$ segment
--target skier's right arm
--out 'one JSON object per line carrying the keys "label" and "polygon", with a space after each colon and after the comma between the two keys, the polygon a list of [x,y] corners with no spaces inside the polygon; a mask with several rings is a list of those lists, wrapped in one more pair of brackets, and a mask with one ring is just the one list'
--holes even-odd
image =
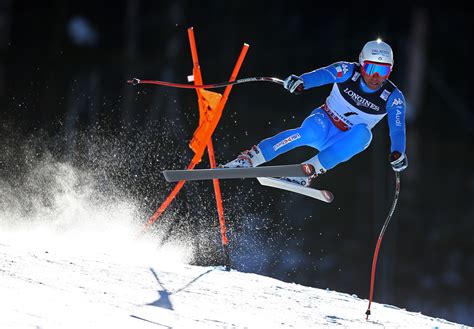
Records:
{"label": "skier's right arm", "polygon": [[343,82],[349,79],[352,75],[354,68],[354,63],[346,62],[337,62],[326,67],[320,68],[313,71],[302,74],[301,76],[291,75],[284,81],[284,88],[295,94],[301,93],[304,90],[329,84]]}

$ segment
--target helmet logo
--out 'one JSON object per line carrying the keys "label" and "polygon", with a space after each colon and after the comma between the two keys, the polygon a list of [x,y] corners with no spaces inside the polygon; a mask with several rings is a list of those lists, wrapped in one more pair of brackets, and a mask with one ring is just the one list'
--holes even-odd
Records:
{"label": "helmet logo", "polygon": [[393,53],[391,47],[387,44],[379,40],[375,41],[370,41],[365,44],[359,56],[359,62],[362,66],[364,61],[372,61],[376,62],[387,63],[393,65]]}

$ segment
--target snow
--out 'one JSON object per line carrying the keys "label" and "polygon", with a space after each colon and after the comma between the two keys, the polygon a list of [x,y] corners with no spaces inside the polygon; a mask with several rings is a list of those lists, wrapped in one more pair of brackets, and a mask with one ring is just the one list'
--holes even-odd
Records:
{"label": "snow", "polygon": [[368,301],[347,294],[297,285],[258,275],[225,270],[219,267],[203,267],[187,265],[193,250],[185,245],[172,242],[157,249],[152,238],[139,235],[139,230],[129,224],[119,224],[109,227],[100,234],[94,229],[76,228],[60,232],[48,230],[46,223],[26,228],[2,229],[0,236],[0,297],[0,328],[228,328],[314,328],[336,326],[347,328],[468,328],[444,320],[406,311],[392,306],[373,303],[369,322],[364,319]]}
{"label": "snow", "polygon": [[392,306],[372,303],[370,320],[364,319],[368,301],[347,294],[283,282],[272,278],[215,267],[192,266],[193,252],[192,245],[181,236],[179,240],[163,239],[158,232],[143,234],[143,219],[134,202],[117,196],[106,196],[86,174],[64,164],[42,165],[25,179],[25,184],[10,184],[0,180],[0,328],[136,328],[316,328],[337,326],[343,328],[468,328],[461,325],[411,312]]}

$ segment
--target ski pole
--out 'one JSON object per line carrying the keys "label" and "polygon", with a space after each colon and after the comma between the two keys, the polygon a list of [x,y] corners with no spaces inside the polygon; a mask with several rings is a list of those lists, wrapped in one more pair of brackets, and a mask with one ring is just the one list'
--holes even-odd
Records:
{"label": "ski pole", "polygon": [[172,87],[176,88],[191,89],[212,89],[221,88],[226,86],[239,84],[251,82],[261,82],[259,81],[276,83],[282,85],[284,81],[278,78],[272,77],[252,77],[248,78],[244,78],[233,81],[210,84],[200,85],[196,85],[176,83],[154,80],[144,80],[136,78],[131,79],[126,82],[133,85],[144,84],[151,84]]}
{"label": "ski pole", "polygon": [[371,314],[370,309],[373,296],[373,293],[375,277],[376,266],[378,254],[383,237],[387,227],[395,210],[398,201],[400,190],[400,172],[395,172],[396,181],[395,192],[394,198],[389,212],[384,224],[379,235],[376,246],[373,258],[371,276],[369,301],[368,308],[366,312],[366,319],[367,321],[370,314]]}

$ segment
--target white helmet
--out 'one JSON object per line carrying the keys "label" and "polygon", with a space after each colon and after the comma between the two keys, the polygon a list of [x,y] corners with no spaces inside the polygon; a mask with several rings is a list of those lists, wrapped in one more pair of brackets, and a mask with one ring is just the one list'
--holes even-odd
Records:
{"label": "white helmet", "polygon": [[360,53],[359,58],[359,63],[363,66],[364,61],[368,61],[389,64],[393,66],[394,62],[393,56],[393,52],[390,46],[386,43],[379,39],[367,42]]}

